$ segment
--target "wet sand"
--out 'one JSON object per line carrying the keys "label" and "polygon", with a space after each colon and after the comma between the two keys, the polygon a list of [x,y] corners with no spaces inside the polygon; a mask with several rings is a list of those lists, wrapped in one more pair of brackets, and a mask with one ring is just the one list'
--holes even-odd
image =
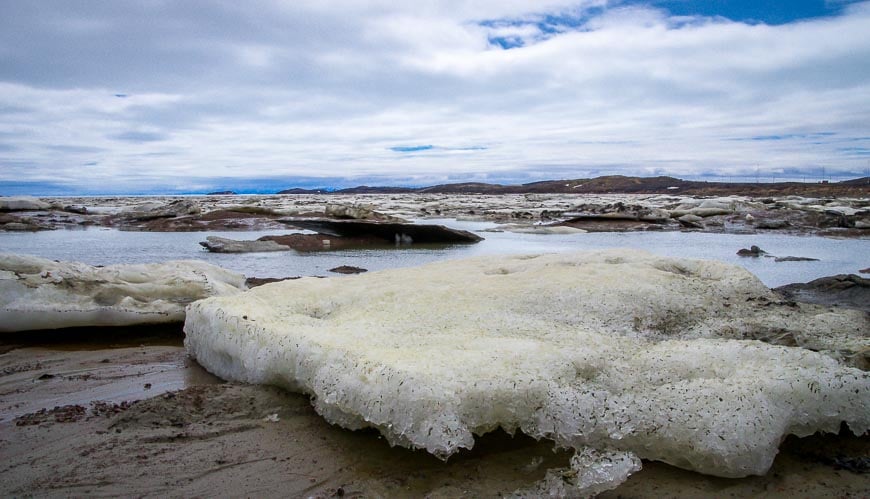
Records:
{"label": "wet sand", "polygon": [[[553,451],[552,443],[498,432],[479,437],[474,449],[443,462],[423,452],[391,447],[374,431],[348,431],[328,424],[313,411],[307,397],[268,387],[223,383],[187,358],[182,346],[180,333],[168,329],[158,334],[129,335],[122,339],[108,330],[85,341],[65,342],[62,337],[40,338],[41,346],[22,345],[6,338],[0,346],[0,412],[0,493],[4,496],[65,496],[69,495],[263,497],[487,497],[508,495],[543,478],[547,469],[567,466],[571,453]],[[734,479],[710,477],[651,462],[617,489],[601,497],[867,497],[870,492],[870,474],[866,474],[870,448],[870,438],[844,435],[787,439],[772,469],[765,476]],[[863,473],[841,468],[863,468]]]}

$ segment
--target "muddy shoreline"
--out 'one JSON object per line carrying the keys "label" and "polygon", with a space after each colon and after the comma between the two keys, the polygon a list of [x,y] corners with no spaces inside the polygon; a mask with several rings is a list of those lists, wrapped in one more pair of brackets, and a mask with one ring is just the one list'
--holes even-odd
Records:
{"label": "muddy shoreline", "polygon": [[[127,496],[204,496],[227,497],[255,494],[264,497],[499,497],[532,486],[550,468],[566,467],[571,453],[553,450],[552,443],[497,431],[477,438],[475,448],[443,462],[424,452],[390,447],[376,431],[349,431],[328,424],[313,410],[307,396],[289,393],[277,388],[222,382],[189,359],[182,345],[183,335],[179,324],[156,327],[78,329],[7,335],[0,339],[0,454],[6,456],[0,472],[0,493],[6,496],[122,495]],[[687,497],[731,495],[741,497],[865,497],[870,487],[870,436],[856,437],[845,429],[838,435],[816,435],[802,439],[787,437],[771,470],[763,476],[734,479],[712,477],[645,460],[644,469],[601,497]]]}
{"label": "muddy shoreline", "polygon": [[[102,349],[66,349],[62,346],[17,348],[2,355],[3,373],[20,368],[16,374],[4,374],[0,450],[4,457],[0,490],[4,496],[34,495],[50,497],[76,495],[170,496],[205,496],[228,497],[255,494],[264,497],[505,497],[542,479],[547,469],[567,466],[571,453],[553,450],[551,443],[498,431],[478,438],[474,449],[455,456],[445,463],[424,452],[390,447],[375,431],[349,431],[327,424],[312,408],[307,397],[270,387],[225,383],[203,372],[178,346],[143,346]],[[866,460],[870,449],[870,437],[855,437],[844,430],[841,434],[787,439],[770,471],[765,476],[736,479],[709,477],[652,461],[620,487],[600,497],[687,497],[732,495],[742,497],[864,497],[870,486]],[[17,390],[26,390],[27,405],[18,405],[8,397]],[[120,372],[108,372],[106,365],[121,366]],[[59,395],[57,385],[68,386]]]}

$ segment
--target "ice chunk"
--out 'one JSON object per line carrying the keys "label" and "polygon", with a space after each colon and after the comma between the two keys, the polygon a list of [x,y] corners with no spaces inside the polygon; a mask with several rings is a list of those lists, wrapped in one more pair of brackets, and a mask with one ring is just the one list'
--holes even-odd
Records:
{"label": "ice chunk", "polygon": [[51,208],[50,204],[36,198],[25,196],[14,196],[10,197],[0,197],[0,212],[11,211],[28,211],[47,210]]}
{"label": "ice chunk", "polygon": [[35,257],[0,253],[0,332],[4,332],[86,326],[115,326],[182,321],[184,317],[184,308],[193,301],[211,296],[239,293],[246,288],[243,276],[200,261],[174,261],[157,264],[119,265],[96,267],[80,263],[53,261]]}
{"label": "ice chunk", "polygon": [[529,489],[515,492],[513,497],[592,497],[600,493],[615,488],[627,479],[633,473],[640,470],[642,466],[640,459],[630,452],[614,451],[599,451],[589,448],[585,448],[578,451],[572,458],[568,469],[554,469],[548,470],[545,478]]}
{"label": "ice chunk", "polygon": [[776,296],[745,269],[723,263],[662,258],[634,250],[587,253],[477,258],[359,275],[340,279],[303,279],[266,285],[240,295],[207,299],[190,305],[185,325],[187,350],[206,368],[225,379],[271,384],[310,394],[317,411],[331,422],[350,428],[376,427],[392,444],[421,448],[444,458],[474,443],[473,435],[501,428],[551,440],[563,446],[625,452],[724,477],[765,473],[781,441],[789,432],[804,436],[817,430],[836,431],[843,420],[859,435],[870,427],[870,380],[868,374],[808,349],[724,338],[766,337],[773,330],[836,346],[839,341],[867,342],[867,316],[846,311],[795,307],[776,302]]}

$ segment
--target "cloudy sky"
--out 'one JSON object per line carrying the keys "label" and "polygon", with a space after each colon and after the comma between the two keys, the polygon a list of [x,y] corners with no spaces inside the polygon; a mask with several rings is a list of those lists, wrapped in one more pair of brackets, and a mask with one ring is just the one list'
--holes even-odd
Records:
{"label": "cloudy sky", "polygon": [[71,194],[234,191],[269,192],[294,186],[421,185],[460,181],[517,182],[609,174],[646,175],[665,174],[687,178],[760,177],[767,180],[863,177],[870,164],[870,1],[802,0],[494,0],[464,1],[322,0],[185,1],[165,0],[0,0],[0,194]]}

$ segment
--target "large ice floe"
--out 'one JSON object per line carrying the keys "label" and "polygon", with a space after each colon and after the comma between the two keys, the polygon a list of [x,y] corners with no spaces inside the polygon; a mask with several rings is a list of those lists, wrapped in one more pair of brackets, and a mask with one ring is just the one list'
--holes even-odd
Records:
{"label": "large ice floe", "polygon": [[55,261],[29,256],[6,254],[0,254],[0,332],[6,332],[86,326],[121,326],[184,321],[184,308],[193,301],[211,296],[239,293],[246,288],[243,276],[200,261],[173,261],[162,263],[96,267],[81,263]]}
{"label": "large ice floe", "polygon": [[[640,467],[640,457],[727,478],[766,473],[784,436],[837,431],[844,420],[857,435],[870,428],[870,379],[867,372],[846,365],[837,353],[842,341],[854,348],[867,344],[868,324],[865,313],[783,303],[755,277],[742,268],[719,262],[670,259],[632,250],[604,252],[476,258],[334,279],[305,279],[269,284],[239,295],[206,299],[190,305],[185,325],[187,350],[207,369],[226,379],[277,385],[311,395],[316,410],[330,422],[352,429],[375,427],[393,444],[424,449],[443,458],[474,444],[474,436],[503,427],[578,450],[569,472],[553,473],[536,493],[589,493],[612,487]],[[770,336],[772,331],[826,347],[826,354],[795,346],[773,345],[752,339]]]}

